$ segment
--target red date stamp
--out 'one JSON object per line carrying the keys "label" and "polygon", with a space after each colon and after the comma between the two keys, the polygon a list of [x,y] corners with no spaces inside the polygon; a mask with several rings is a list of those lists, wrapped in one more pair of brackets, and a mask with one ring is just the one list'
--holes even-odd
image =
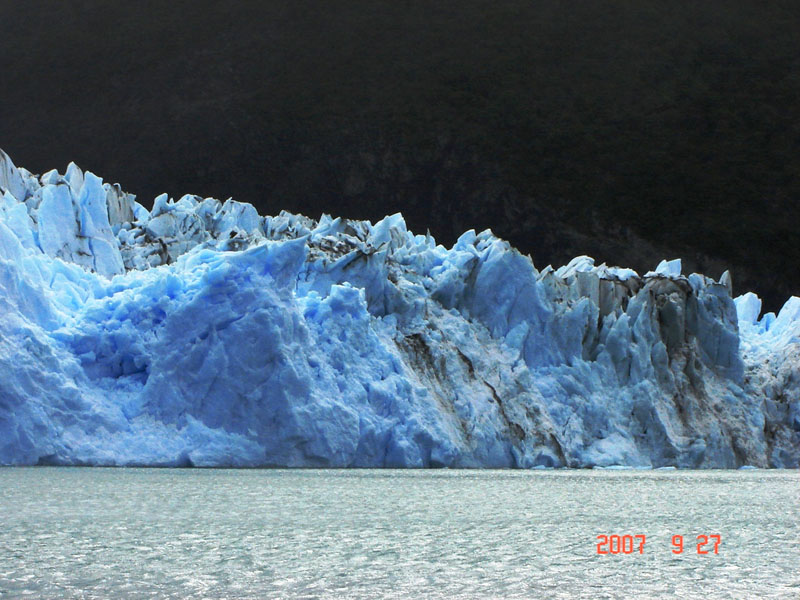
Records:
{"label": "red date stamp", "polygon": [[[634,535],[597,535],[597,554],[644,554],[646,536],[641,534]],[[706,535],[702,534],[696,536],[696,554],[718,554],[722,539],[721,535],[717,534]],[[671,541],[673,554],[683,554],[685,545],[683,535],[673,535]]]}

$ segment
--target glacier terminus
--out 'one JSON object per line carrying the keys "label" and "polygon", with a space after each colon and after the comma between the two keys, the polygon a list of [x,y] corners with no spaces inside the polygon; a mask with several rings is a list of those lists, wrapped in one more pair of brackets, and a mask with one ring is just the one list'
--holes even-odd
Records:
{"label": "glacier terminus", "polygon": [[450,249],[409,231],[399,213],[373,224],[322,215],[319,220],[288,213],[262,217],[252,205],[187,195],[176,201],[161,194],[149,211],[130,194],[71,163],[65,171],[34,175],[0,155],[0,464],[285,467],[632,467],[735,468],[743,466],[794,468],[800,467],[800,298],[791,297],[778,314],[761,314],[761,300],[752,292],[732,299],[731,276],[683,275],[679,260],[664,261],[645,275],[580,256],[561,268],[542,269],[489,231],[464,233]]}

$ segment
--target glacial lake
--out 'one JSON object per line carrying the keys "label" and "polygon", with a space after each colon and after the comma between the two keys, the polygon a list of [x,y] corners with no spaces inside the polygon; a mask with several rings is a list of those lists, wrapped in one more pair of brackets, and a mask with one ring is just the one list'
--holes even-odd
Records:
{"label": "glacial lake", "polygon": [[[796,471],[565,471],[198,470],[66,468],[0,468],[0,598],[632,598],[800,598],[800,474]],[[715,555],[713,537],[698,549],[697,535],[720,535]],[[597,554],[600,534],[613,536],[603,548],[617,553]],[[676,535],[682,535],[683,551],[678,550]]]}

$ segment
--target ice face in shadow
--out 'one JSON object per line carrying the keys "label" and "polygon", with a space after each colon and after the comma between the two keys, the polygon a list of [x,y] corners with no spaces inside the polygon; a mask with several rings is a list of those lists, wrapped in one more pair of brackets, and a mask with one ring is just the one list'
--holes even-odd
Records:
{"label": "ice face in shadow", "polygon": [[149,212],[121,189],[71,165],[63,176],[53,171],[38,177],[16,167],[3,153],[0,166],[0,464],[214,465],[219,466],[553,467],[564,466],[796,467],[800,462],[799,358],[800,300],[792,298],[778,316],[758,317],[761,303],[752,295],[731,299],[729,274],[717,282],[698,274],[682,275],[679,259],[665,262],[643,277],[628,269],[596,265],[590,257],[578,257],[565,267],[536,270],[533,262],[487,231],[466,233],[449,249],[408,231],[400,214],[374,224],[322,216],[318,221],[289,213],[263,218],[248,204],[187,196],[175,201],[160,195]]}

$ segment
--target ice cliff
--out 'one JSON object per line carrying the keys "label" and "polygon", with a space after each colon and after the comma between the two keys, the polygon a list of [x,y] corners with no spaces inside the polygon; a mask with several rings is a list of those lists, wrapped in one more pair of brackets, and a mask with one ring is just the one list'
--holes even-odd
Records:
{"label": "ice cliff", "polygon": [[399,214],[374,224],[323,216],[319,221],[287,213],[263,218],[249,204],[188,196],[175,201],[161,195],[149,212],[134,197],[71,164],[63,175],[54,170],[37,177],[0,156],[0,464],[466,467],[554,467],[561,466],[798,467],[800,463],[800,298],[791,298],[778,315],[760,316],[760,301],[752,293],[732,300],[729,275],[716,282],[700,274],[682,275],[680,261],[664,262],[645,276],[580,257],[560,269],[536,270],[531,260],[488,232],[466,232],[450,250],[408,230]]}

